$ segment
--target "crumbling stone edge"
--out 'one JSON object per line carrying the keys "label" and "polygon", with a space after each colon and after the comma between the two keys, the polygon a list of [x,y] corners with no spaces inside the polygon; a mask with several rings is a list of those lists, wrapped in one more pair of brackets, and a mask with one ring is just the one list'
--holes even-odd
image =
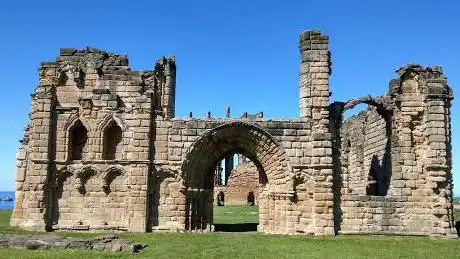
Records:
{"label": "crumbling stone edge", "polygon": [[127,252],[138,253],[148,245],[134,243],[129,240],[120,239],[114,235],[107,235],[90,238],[74,238],[55,235],[14,235],[0,234],[0,248],[23,248],[31,250],[44,249],[78,249],[102,251],[115,252]]}

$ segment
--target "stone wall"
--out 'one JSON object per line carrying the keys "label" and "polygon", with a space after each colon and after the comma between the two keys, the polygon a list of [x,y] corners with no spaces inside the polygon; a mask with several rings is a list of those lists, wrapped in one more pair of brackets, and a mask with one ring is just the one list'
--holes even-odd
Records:
{"label": "stone wall", "polygon": [[[398,70],[400,76],[390,82],[390,93],[381,97],[367,97],[351,100],[345,103],[336,103],[330,107],[336,113],[333,128],[334,134],[334,156],[336,209],[335,218],[337,232],[344,234],[373,234],[432,235],[455,236],[454,221],[452,209],[451,166],[447,150],[439,152],[439,148],[450,146],[448,134],[449,122],[442,119],[448,115],[452,93],[438,67],[426,68],[416,65],[409,65]],[[360,103],[369,104],[368,110],[341,123],[341,115],[336,115]],[[433,102],[440,106],[434,109],[429,105]],[[427,115],[435,109],[438,116]],[[437,101],[429,101],[434,97]]]}
{"label": "stone wall", "polygon": [[224,193],[224,199],[225,205],[256,205],[258,201],[259,185],[259,172],[257,168],[254,163],[248,161],[238,165],[235,169],[233,169],[230,175],[228,184],[225,186],[214,186],[214,204],[218,205],[217,204],[217,197],[221,191]]}
{"label": "stone wall", "polygon": [[[455,233],[452,202],[450,104],[452,93],[439,67],[426,68],[416,65],[409,65],[398,70],[399,77],[391,81],[388,94],[378,97],[366,97],[330,104],[329,78],[331,65],[328,44],[329,38],[318,31],[307,31],[300,34],[299,119],[269,119],[260,117],[224,118],[175,118],[175,85],[176,67],[174,58],[160,58],[152,70],[134,71],[129,68],[127,56],[89,48],[81,50],[63,48],[55,62],[43,62],[39,71],[39,84],[32,95],[30,118],[17,154],[16,200],[11,225],[29,229],[49,230],[192,231],[213,231],[214,172],[217,163],[230,154],[239,153],[253,161],[259,173],[258,203],[259,207],[259,231],[264,233],[328,235],[354,233],[430,235],[448,236]],[[371,105],[367,111],[343,123],[343,112],[360,103]]]}
{"label": "stone wall", "polygon": [[158,96],[160,92],[165,92],[174,81],[167,78],[175,69],[174,58],[161,58],[153,71],[131,71],[128,67],[127,57],[91,48],[82,50],[63,49],[55,62],[44,62],[41,67],[39,84],[33,96],[30,121],[18,155],[17,200],[11,224],[29,228],[64,229],[129,229],[133,231],[145,231],[147,199],[147,188],[152,149],[150,139],[153,123],[152,116],[167,117],[171,114],[170,95]]}
{"label": "stone wall", "polygon": [[386,182],[391,170],[391,138],[391,129],[384,118],[378,113],[375,107],[369,106],[368,110],[362,112],[346,120],[343,125],[341,130],[342,134],[341,142],[342,164],[343,168],[342,170],[343,178],[346,183],[344,189],[346,193],[352,193],[362,195],[376,195],[385,196],[387,187]]}

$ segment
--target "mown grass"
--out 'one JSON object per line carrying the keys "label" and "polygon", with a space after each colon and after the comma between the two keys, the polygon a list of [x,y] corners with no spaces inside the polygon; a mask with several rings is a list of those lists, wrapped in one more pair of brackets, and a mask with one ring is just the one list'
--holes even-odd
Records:
{"label": "mown grass", "polygon": [[[81,259],[88,258],[336,258],[460,258],[460,240],[435,239],[422,237],[351,236],[325,237],[297,236],[265,235],[256,233],[250,234],[204,233],[199,234],[185,233],[158,234],[148,233],[119,233],[120,238],[130,239],[136,242],[147,243],[148,247],[139,254],[117,253],[75,250],[44,250],[30,251],[19,249],[0,249],[0,258],[77,258]],[[253,207],[246,208],[240,207],[215,208],[215,221],[222,223],[253,223],[256,218],[252,212],[257,209]],[[10,211],[0,211],[0,232],[5,233],[25,233],[8,226]],[[100,233],[87,234],[65,233],[60,232],[59,235],[84,237],[100,235]],[[236,212],[244,212],[242,217]]]}
{"label": "mown grass", "polygon": [[218,206],[214,207],[214,224],[228,224],[249,223],[259,223],[258,212],[258,206],[250,206],[242,205],[240,206],[224,206],[220,207]]}

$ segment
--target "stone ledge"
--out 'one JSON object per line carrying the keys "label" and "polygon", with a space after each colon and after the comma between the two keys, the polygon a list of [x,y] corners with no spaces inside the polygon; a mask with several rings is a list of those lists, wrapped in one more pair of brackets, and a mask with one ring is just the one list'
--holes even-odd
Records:
{"label": "stone ledge", "polygon": [[63,226],[55,225],[51,228],[56,231],[76,231],[85,232],[106,231],[120,231],[124,232],[128,231],[128,228],[124,226],[93,226],[85,225],[67,226]]}
{"label": "stone ledge", "polygon": [[332,163],[330,164],[318,164],[300,165],[292,165],[292,168],[295,169],[329,169],[333,168],[333,164]]}

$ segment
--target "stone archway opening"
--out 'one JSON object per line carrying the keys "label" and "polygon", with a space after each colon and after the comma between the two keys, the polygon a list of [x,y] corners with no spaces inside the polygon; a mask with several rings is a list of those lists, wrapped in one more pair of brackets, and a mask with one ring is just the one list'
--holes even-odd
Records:
{"label": "stone archway opening", "polygon": [[267,178],[264,171],[248,158],[241,154],[235,153],[226,157],[217,163],[214,175],[214,198],[213,219],[214,231],[231,232],[240,232],[257,231],[257,227],[259,223],[258,194],[262,193],[267,182]]}
{"label": "stone archway opening", "polygon": [[192,146],[188,152],[182,168],[185,190],[186,205],[185,230],[192,231],[214,231],[213,208],[214,201],[215,173],[217,165],[224,158],[236,154],[240,154],[252,161],[257,169],[259,178],[258,202],[259,206],[259,222],[258,231],[265,232],[282,232],[286,225],[285,219],[279,211],[285,210],[284,200],[278,202],[277,197],[289,195],[293,195],[293,176],[286,156],[280,145],[270,134],[259,127],[240,122],[236,122],[220,126],[202,135]]}

